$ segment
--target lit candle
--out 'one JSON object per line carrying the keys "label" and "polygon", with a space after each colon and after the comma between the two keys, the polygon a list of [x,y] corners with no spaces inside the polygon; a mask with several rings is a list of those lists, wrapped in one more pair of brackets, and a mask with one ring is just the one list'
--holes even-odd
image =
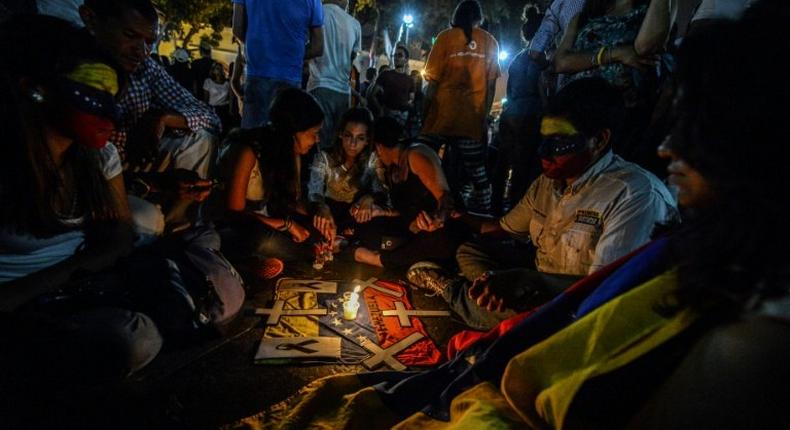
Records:
{"label": "lit candle", "polygon": [[360,287],[356,286],[353,292],[347,300],[343,304],[343,315],[344,319],[349,320],[356,320],[357,314],[359,307],[359,295]]}

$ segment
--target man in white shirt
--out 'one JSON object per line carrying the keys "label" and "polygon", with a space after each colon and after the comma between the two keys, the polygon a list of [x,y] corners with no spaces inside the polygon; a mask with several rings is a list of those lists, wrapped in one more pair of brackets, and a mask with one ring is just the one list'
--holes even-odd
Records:
{"label": "man in white shirt", "polygon": [[310,77],[306,88],[317,100],[324,111],[326,117],[321,136],[321,149],[327,149],[334,144],[335,129],[343,113],[348,110],[351,90],[350,83],[350,76],[353,59],[361,48],[361,27],[359,22],[347,13],[348,0],[323,0],[324,22],[323,55],[309,61]]}
{"label": "man in white shirt", "polygon": [[611,143],[623,118],[622,98],[612,86],[601,78],[587,78],[570,83],[555,96],[541,125],[542,142],[538,151],[544,172],[532,185],[517,206],[497,222],[466,218],[476,231],[489,238],[496,235],[531,241],[536,251],[534,257],[519,249],[501,242],[479,240],[462,245],[457,252],[457,261],[465,279],[453,280],[444,275],[439,267],[430,263],[419,263],[410,269],[407,275],[412,284],[439,292],[463,319],[474,328],[487,329],[519,312],[545,303],[576,280],[611,263],[648,242],[656,224],[668,224],[678,218],[676,203],[666,186],[652,174],[612,153]]}

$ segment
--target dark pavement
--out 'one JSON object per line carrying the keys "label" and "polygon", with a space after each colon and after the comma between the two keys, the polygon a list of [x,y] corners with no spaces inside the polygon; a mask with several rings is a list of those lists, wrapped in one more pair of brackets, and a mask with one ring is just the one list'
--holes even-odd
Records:
{"label": "dark pavement", "polygon": [[[368,371],[362,366],[332,365],[271,366],[255,364],[253,358],[264,330],[263,318],[253,315],[253,309],[270,305],[275,281],[261,282],[242,264],[236,264],[248,285],[248,298],[244,313],[228,327],[224,339],[215,339],[185,350],[166,350],[143,372],[122,385],[111,390],[90,391],[73,396],[67,395],[53,411],[52,419],[60,426],[79,428],[148,428],[193,429],[213,428],[253,414],[292,395],[309,382],[332,374]],[[283,277],[349,281],[374,277],[387,280],[405,279],[402,273],[388,273],[383,270],[360,265],[340,257],[320,271],[314,271],[308,263],[301,267],[286,267]],[[429,334],[443,353],[450,336],[464,328],[451,317],[421,318]],[[424,292],[412,289],[409,294],[415,309],[448,309],[441,297],[427,297]]]}

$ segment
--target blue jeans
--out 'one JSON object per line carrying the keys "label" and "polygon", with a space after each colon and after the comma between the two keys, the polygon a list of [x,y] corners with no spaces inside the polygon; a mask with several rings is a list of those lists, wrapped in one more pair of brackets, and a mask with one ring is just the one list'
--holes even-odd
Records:
{"label": "blue jeans", "polygon": [[321,133],[321,141],[320,145],[321,149],[326,150],[331,149],[334,145],[336,136],[338,135],[337,127],[339,126],[342,115],[349,109],[349,94],[342,93],[325,88],[318,87],[310,91],[310,94],[314,96],[324,112],[324,122]]}
{"label": "blue jeans", "polygon": [[244,95],[241,127],[247,129],[261,127],[267,124],[269,120],[269,110],[271,104],[278,92],[285,88],[293,87],[298,88],[301,83],[278,79],[253,76],[247,76],[244,86]]}

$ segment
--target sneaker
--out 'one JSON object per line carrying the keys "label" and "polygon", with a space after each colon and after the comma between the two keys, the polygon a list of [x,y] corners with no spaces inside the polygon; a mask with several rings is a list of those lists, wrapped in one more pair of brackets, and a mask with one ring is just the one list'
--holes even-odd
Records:
{"label": "sneaker", "polygon": [[447,288],[452,285],[455,280],[444,271],[441,266],[431,262],[418,262],[411,266],[407,272],[407,278],[410,283],[419,288],[426,289],[436,294],[441,294]]}
{"label": "sneaker", "polygon": [[265,280],[269,280],[273,279],[282,273],[284,269],[284,264],[282,260],[275,258],[266,258],[260,262],[256,270],[259,277]]}

